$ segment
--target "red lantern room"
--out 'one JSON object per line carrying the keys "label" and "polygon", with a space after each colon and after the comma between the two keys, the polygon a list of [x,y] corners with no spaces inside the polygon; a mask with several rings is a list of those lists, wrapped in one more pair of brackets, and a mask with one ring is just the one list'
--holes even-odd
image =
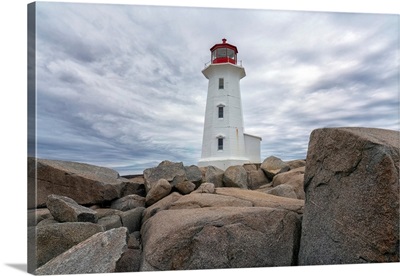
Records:
{"label": "red lantern room", "polygon": [[224,63],[228,63],[237,64],[237,55],[238,51],[236,47],[236,46],[226,43],[227,40],[224,38],[220,44],[216,44],[210,49],[211,53],[211,63],[213,64]]}

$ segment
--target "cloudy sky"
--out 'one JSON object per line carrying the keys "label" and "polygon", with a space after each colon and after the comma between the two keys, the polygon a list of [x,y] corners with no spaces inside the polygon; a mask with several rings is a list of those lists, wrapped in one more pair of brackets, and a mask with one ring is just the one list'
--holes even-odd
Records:
{"label": "cloudy sky", "polygon": [[118,171],[121,175],[140,173],[146,168],[155,166],[163,160],[181,161],[186,165],[196,164],[200,156],[207,87],[207,81],[201,71],[210,58],[209,48],[224,38],[239,48],[238,59],[243,62],[247,75],[241,82],[241,89],[245,128],[247,133],[263,137],[261,159],[274,155],[284,160],[306,158],[309,135],[313,129],[324,127],[355,126],[382,128],[398,130],[399,90],[399,15],[370,14],[213,8],[160,7],[154,6],[38,2],[36,12],[37,142],[37,156],[43,158],[76,161],[109,167]]}

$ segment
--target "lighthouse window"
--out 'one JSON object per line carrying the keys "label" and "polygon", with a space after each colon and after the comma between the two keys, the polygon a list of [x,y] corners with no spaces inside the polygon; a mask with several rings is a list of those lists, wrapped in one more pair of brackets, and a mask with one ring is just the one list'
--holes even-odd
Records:
{"label": "lighthouse window", "polygon": [[231,59],[235,59],[235,52],[231,49],[227,49],[227,56]]}
{"label": "lighthouse window", "polygon": [[219,89],[224,89],[224,79],[223,78],[219,78]]}
{"label": "lighthouse window", "polygon": [[218,118],[223,118],[224,116],[224,107],[223,106],[219,106],[218,109]]}
{"label": "lighthouse window", "polygon": [[211,60],[214,60],[216,57],[216,52],[218,51],[213,51],[212,54]]}
{"label": "lighthouse window", "polygon": [[216,52],[217,58],[221,57],[225,57],[227,56],[226,52],[227,54],[227,49],[225,48],[218,48]]}
{"label": "lighthouse window", "polygon": [[223,138],[218,138],[218,150],[223,150]]}

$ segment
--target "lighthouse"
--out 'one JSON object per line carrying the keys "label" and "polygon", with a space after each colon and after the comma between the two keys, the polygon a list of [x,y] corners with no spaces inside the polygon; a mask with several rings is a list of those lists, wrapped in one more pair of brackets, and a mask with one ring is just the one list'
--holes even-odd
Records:
{"label": "lighthouse", "polygon": [[214,166],[224,170],[230,166],[235,165],[240,165],[248,163],[260,163],[260,145],[262,138],[244,133],[244,126],[240,87],[240,80],[246,76],[245,69],[237,63],[237,57],[238,51],[236,46],[228,43],[226,39],[222,39],[222,43],[216,44],[210,48],[211,54],[211,61],[202,71],[203,75],[208,79],[208,89],[204,124],[201,159],[198,164],[200,167],[209,166]]}

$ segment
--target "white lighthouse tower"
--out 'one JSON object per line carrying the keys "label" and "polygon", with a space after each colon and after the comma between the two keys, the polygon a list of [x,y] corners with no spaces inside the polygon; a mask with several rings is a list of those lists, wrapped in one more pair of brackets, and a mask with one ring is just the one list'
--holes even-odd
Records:
{"label": "white lighthouse tower", "polygon": [[209,81],[203,135],[202,154],[198,164],[200,166],[215,166],[224,170],[230,166],[235,165],[241,165],[247,163],[260,163],[260,144],[262,138],[244,133],[244,128],[240,87],[240,81],[246,74],[244,68],[237,64],[237,47],[226,42],[226,39],[222,39],[222,43],[216,44],[210,49],[211,53],[211,62],[202,72]]}

